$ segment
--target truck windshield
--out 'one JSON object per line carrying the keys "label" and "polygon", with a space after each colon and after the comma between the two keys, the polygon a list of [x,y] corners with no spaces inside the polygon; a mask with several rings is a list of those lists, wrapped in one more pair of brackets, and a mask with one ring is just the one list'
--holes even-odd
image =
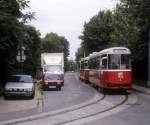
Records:
{"label": "truck windshield", "polygon": [[60,66],[44,66],[44,72],[51,71],[62,71],[62,67]]}

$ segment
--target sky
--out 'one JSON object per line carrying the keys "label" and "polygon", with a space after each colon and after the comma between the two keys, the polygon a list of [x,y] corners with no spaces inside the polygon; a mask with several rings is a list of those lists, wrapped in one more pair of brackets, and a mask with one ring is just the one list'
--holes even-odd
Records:
{"label": "sky", "polygon": [[75,53],[80,46],[81,41],[78,37],[82,34],[84,23],[87,22],[101,10],[111,9],[111,10],[115,7],[117,0],[30,0],[30,11],[35,12],[35,16],[36,20],[32,20],[29,24],[30,24],[36,27],[40,32],[42,37],[43,37],[48,33],[52,32],[56,33],[60,36],[63,36],[69,41],[70,45],[70,53],[69,57],[73,59],[75,59]]}

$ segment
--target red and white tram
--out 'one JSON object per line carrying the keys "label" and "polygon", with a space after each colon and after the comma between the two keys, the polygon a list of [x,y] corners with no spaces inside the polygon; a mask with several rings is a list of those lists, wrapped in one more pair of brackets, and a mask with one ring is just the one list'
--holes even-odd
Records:
{"label": "red and white tram", "polygon": [[131,86],[132,78],[131,61],[130,57],[131,53],[129,49],[124,47],[115,47],[107,49],[106,49],[99,52],[95,52],[89,55],[88,60],[88,66],[89,64],[88,73],[88,81],[93,84],[93,85],[103,89],[119,89],[126,90],[130,89],[132,85]]}
{"label": "red and white tram", "polygon": [[79,75],[80,79],[86,82],[89,82],[89,57],[84,57],[86,58],[82,58],[80,62],[80,70]]}

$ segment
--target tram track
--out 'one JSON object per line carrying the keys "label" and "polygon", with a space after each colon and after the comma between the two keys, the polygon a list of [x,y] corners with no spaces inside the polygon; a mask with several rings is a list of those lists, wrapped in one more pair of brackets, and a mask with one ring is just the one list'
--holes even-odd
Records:
{"label": "tram track", "polygon": [[[108,112],[124,104],[128,99],[128,95],[125,95],[118,100],[117,104],[110,105],[106,107],[104,107],[104,110],[101,104],[105,105],[106,100],[109,101],[106,98],[107,97],[108,99],[107,95],[104,94],[102,97],[95,101],[85,105],[72,109],[65,110],[60,112],[50,114],[39,117],[34,118],[30,118],[18,121],[10,122],[4,124],[0,124],[0,125],[4,125],[21,124],[28,124],[28,122],[36,122],[36,120],[40,120],[49,119],[48,121],[50,121],[50,125],[56,125],[71,124],[73,122],[84,119],[96,116],[102,114],[106,112]],[[88,112],[88,109],[95,106],[97,108],[98,106],[98,109],[93,112]],[[82,116],[77,116],[78,112],[86,112],[87,110],[87,114],[81,115]],[[73,117],[69,118],[66,117],[70,115],[70,114],[74,117],[72,118]],[[59,119],[54,122],[53,119],[55,119],[57,118]],[[99,109],[100,107],[101,109],[101,110]],[[63,118],[64,116],[64,120]],[[51,122],[52,120],[52,124]]]}
{"label": "tram track", "polygon": [[[32,124],[37,123],[40,124],[40,121],[43,124],[41,121],[44,121],[46,118],[46,121],[49,121],[50,125],[58,125],[71,124],[73,122],[79,121],[83,119],[89,118],[101,115],[102,114],[106,113],[122,105],[128,100],[128,95],[122,95],[118,101],[114,104],[112,104],[111,100],[108,99],[111,97],[105,94],[102,94],[102,96],[99,95],[101,94],[96,92],[96,94],[98,97],[96,100],[89,103],[83,104],[85,105],[76,106],[73,108],[67,107],[69,108],[64,108],[64,110],[59,110],[55,112],[49,112],[43,115],[40,115],[40,114],[35,117],[33,116],[26,118],[10,121],[2,123],[0,123],[0,125],[10,125],[15,124],[24,125],[32,123]],[[91,109],[91,111],[93,107],[94,108],[92,112],[88,111],[89,110]],[[108,106],[105,106],[105,103],[108,104]],[[72,115],[72,117],[69,116]],[[72,105],[71,107],[73,107]],[[81,111],[81,115],[80,113]],[[38,122],[39,120],[39,123]]]}
{"label": "tram track", "polygon": [[102,111],[91,114],[88,115],[83,117],[78,118],[71,120],[66,121],[64,122],[60,122],[52,125],[63,125],[64,124],[73,122],[79,120],[83,119],[94,116],[107,112],[116,108],[124,104],[128,99],[128,95],[125,95],[125,99],[124,99],[119,103],[113,106]]}
{"label": "tram track", "polygon": [[[27,124],[30,120],[30,122],[33,121],[33,122],[37,120],[41,120],[48,119],[46,120],[50,121],[50,125],[56,125],[71,124],[73,122],[84,119],[96,116],[102,114],[106,112],[108,112],[124,104],[128,99],[128,95],[124,95],[121,99],[117,104],[101,107],[105,104],[107,95],[102,95],[104,96],[100,99],[96,101],[86,105],[76,108],[69,110],[68,110],[54,114],[49,115],[35,119],[31,119],[26,121],[25,120],[20,122],[16,122],[12,124],[21,124],[27,122]],[[88,108],[89,109],[92,107],[96,109],[92,112],[88,112]],[[52,121],[55,119],[57,119],[56,121]],[[72,115],[71,117],[69,116]],[[81,115],[80,113],[81,111]],[[7,125],[9,125],[8,123]]]}
{"label": "tram track", "polygon": [[150,93],[149,93],[146,91],[139,90],[135,88],[131,88],[133,89],[131,90],[142,94],[149,95],[150,95]]}
{"label": "tram track", "polygon": [[134,92],[134,93],[137,97],[137,102],[134,104],[129,104],[132,105],[141,105],[141,103],[139,103],[140,98],[139,100],[140,96],[140,94],[146,95],[150,95],[150,93],[146,92],[148,91],[141,90],[134,88],[133,87],[131,91]]}
{"label": "tram track", "polygon": [[[93,105],[100,102],[101,101],[105,99],[106,95],[104,94],[103,94],[102,98],[99,99],[91,103],[78,107],[73,109],[69,109],[64,111],[53,114],[45,116],[44,115],[44,119],[46,117],[56,116],[64,113],[70,112],[81,109],[87,107],[91,105]],[[40,117],[41,119],[43,118],[41,117]],[[35,120],[37,119],[32,119]],[[39,119],[39,118],[38,117],[38,119]]]}
{"label": "tram track", "polygon": [[98,99],[97,100],[87,104],[79,106],[76,107],[71,109],[69,108],[65,110],[56,112],[57,113],[52,113],[45,115],[34,118],[28,118],[24,120],[18,120],[17,122],[17,120],[14,122],[6,123],[2,124],[4,123],[0,123],[0,125],[7,125],[18,124],[25,123],[25,122],[37,120],[49,117],[55,116],[69,112],[70,112],[84,108],[92,105],[96,104],[105,99],[106,95],[104,93],[103,96]]}

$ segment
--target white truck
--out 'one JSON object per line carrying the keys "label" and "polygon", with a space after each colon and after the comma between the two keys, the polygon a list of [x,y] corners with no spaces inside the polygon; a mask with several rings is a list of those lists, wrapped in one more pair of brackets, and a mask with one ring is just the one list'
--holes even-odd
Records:
{"label": "white truck", "polygon": [[43,80],[43,84],[44,82],[43,87],[44,89],[48,89],[55,88],[60,91],[62,86],[64,85],[64,53],[42,53],[41,56],[41,63],[43,78],[42,76]]}

